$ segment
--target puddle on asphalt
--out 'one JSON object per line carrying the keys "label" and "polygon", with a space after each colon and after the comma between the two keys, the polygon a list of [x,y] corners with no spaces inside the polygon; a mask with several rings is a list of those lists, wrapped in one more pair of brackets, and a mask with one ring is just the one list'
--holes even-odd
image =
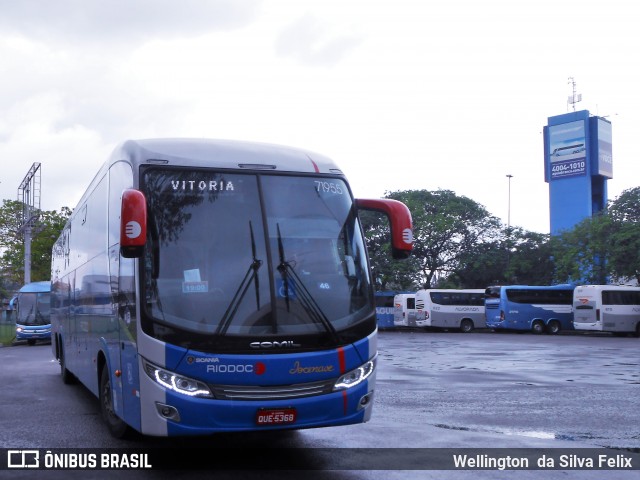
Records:
{"label": "puddle on asphalt", "polygon": [[[605,437],[600,437],[587,433],[576,434],[574,435],[557,433],[541,430],[521,430],[499,429],[492,429],[476,428],[443,424],[435,424],[433,427],[451,430],[480,433],[492,433],[513,436],[520,436],[539,439],[555,440],[574,441],[578,442],[583,441],[605,440]],[[612,448],[604,445],[602,446],[606,448]]]}

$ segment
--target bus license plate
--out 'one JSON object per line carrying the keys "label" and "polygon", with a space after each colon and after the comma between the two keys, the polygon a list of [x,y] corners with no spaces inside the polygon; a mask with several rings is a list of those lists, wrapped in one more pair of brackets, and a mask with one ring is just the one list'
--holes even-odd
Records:
{"label": "bus license plate", "polygon": [[286,408],[284,409],[262,409],[257,412],[256,419],[256,425],[277,425],[290,424],[296,422],[296,412],[295,408]]}

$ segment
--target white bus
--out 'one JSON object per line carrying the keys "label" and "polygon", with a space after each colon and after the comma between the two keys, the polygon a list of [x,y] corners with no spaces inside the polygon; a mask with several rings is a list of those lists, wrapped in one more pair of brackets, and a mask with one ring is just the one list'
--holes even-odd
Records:
{"label": "white bus", "polygon": [[582,285],[575,288],[573,300],[574,314],[573,324],[575,330],[584,330],[610,332],[617,334],[635,333],[640,338],[640,287],[605,285]]}
{"label": "white bus", "polygon": [[404,293],[394,295],[394,327],[403,327],[416,326],[415,316],[416,312],[415,305],[415,293]]}
{"label": "white bus", "polygon": [[422,289],[417,292],[415,297],[416,315],[416,326],[444,329],[457,329],[466,333],[471,331],[475,328],[486,328],[484,300],[485,289]]}

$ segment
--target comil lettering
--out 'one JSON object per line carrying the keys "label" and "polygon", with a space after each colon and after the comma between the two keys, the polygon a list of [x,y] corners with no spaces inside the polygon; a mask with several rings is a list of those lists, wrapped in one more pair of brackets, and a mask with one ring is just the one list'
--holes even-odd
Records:
{"label": "comil lettering", "polygon": [[260,349],[283,348],[291,348],[300,347],[301,345],[290,340],[280,341],[281,342],[275,341],[253,342],[250,343],[250,347],[256,349]]}

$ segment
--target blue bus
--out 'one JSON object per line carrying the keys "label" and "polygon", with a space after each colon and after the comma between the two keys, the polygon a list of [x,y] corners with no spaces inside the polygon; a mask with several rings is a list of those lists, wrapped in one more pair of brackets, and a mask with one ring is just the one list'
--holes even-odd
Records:
{"label": "blue bus", "polygon": [[133,430],[149,436],[205,435],[221,432],[311,428],[363,423],[371,418],[375,385],[378,334],[373,284],[358,210],[376,210],[389,216],[392,257],[399,259],[409,257],[413,242],[410,210],[402,203],[391,199],[354,199],[346,177],[332,160],[316,153],[277,145],[204,139],[150,139],[126,141],[117,147],[90,184],[52,249],[52,350],[65,383],[79,381],[99,399],[102,416],[111,434],[120,438]]}
{"label": "blue bus", "polygon": [[30,345],[34,345],[38,341],[50,342],[51,338],[50,303],[50,299],[51,285],[50,281],[40,281],[25,284],[18,292],[15,302],[16,312],[16,341],[25,341]]}
{"label": "blue bus", "polygon": [[518,330],[531,331],[537,334],[545,333],[556,334],[563,330],[573,330],[573,293],[575,286],[565,284],[550,286],[527,286],[523,285],[501,286],[490,286],[485,291],[485,311],[487,328],[498,330]]}
{"label": "blue bus", "polygon": [[379,329],[390,329],[395,328],[394,317],[394,296],[401,293],[410,293],[412,292],[388,291],[375,291],[376,311],[377,320]]}

